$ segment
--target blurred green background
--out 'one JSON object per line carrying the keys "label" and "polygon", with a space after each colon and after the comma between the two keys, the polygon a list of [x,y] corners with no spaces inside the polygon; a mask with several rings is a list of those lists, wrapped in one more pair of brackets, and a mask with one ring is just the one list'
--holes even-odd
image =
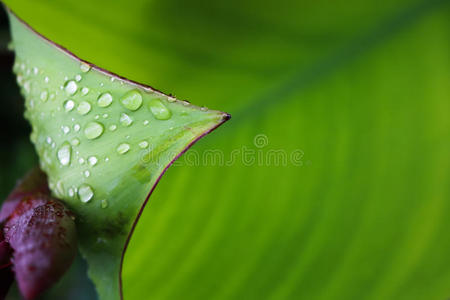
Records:
{"label": "blurred green background", "polygon": [[[165,175],[152,196],[136,230],[125,258],[123,278],[125,299],[449,299],[450,293],[450,0],[291,1],[119,0],[45,0],[39,1],[11,0],[5,2],[38,31],[85,59],[112,71],[197,104],[232,113],[232,120],[196,145]],[[4,199],[18,178],[37,162],[33,148],[28,140],[29,128],[23,119],[22,99],[11,73],[13,54],[5,49],[10,36],[4,11],[1,16],[0,90],[2,97],[1,121],[0,196]],[[71,271],[44,299],[96,299],[95,291],[85,276],[86,264],[79,258]]]}

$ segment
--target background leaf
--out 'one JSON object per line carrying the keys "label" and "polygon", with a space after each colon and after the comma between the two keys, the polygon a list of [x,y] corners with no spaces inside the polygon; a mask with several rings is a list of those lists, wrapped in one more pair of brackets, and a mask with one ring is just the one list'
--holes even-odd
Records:
{"label": "background leaf", "polygon": [[[233,120],[216,135],[201,142],[167,173],[155,192],[138,226],[125,259],[124,274],[125,299],[148,297],[159,299],[443,299],[450,297],[449,222],[446,213],[449,207],[450,67],[449,1],[244,1],[127,1],[32,1],[17,0],[6,2],[42,33],[98,65],[202,105],[220,108],[233,114]],[[286,166],[270,162],[257,163],[258,153],[266,158],[278,149],[290,157]],[[211,162],[212,150],[219,150],[225,163]],[[17,161],[5,170],[19,169],[22,162]],[[247,155],[255,162],[243,159],[244,150],[255,151]],[[291,153],[298,153],[299,162],[293,163]]]}

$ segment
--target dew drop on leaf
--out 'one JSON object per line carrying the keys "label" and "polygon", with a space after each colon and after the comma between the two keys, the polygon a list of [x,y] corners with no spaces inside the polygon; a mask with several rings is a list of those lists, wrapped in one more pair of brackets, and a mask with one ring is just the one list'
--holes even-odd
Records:
{"label": "dew drop on leaf", "polygon": [[84,130],[84,135],[85,133],[86,138],[91,139],[95,139],[102,135],[104,128],[102,124],[97,122],[91,122],[87,124]]}
{"label": "dew drop on leaf", "polygon": [[103,199],[101,202],[101,208],[107,208],[108,207],[108,203],[106,199]]}
{"label": "dew drop on leaf", "polygon": [[96,165],[98,161],[97,157],[93,156],[92,156],[88,158],[88,161],[91,166],[95,166]]}
{"label": "dew drop on leaf", "polygon": [[45,90],[43,91],[42,91],[40,95],[40,99],[44,102],[46,102],[48,98],[48,92],[49,91]]}
{"label": "dew drop on leaf", "polygon": [[147,141],[142,141],[139,143],[139,147],[143,149],[148,147],[148,145],[149,145]]}
{"label": "dew drop on leaf", "polygon": [[68,100],[64,102],[64,108],[66,112],[68,112],[72,111],[75,106],[75,104],[73,100]]}
{"label": "dew drop on leaf", "polygon": [[165,120],[170,119],[171,115],[171,113],[169,109],[158,99],[152,99],[149,103],[149,108],[155,118],[159,120]]}
{"label": "dew drop on leaf", "polygon": [[76,92],[78,88],[77,83],[75,81],[71,80],[67,82],[66,83],[64,87],[65,92],[69,95],[74,95]]}
{"label": "dew drop on leaf", "polygon": [[78,191],[78,195],[81,202],[86,203],[90,201],[92,199],[94,195],[94,191],[93,190],[90,186],[86,184],[83,184],[79,186]]}
{"label": "dew drop on leaf", "polygon": [[124,113],[122,113],[120,118],[120,122],[123,126],[127,127],[131,125],[133,122],[133,121],[130,116]]}
{"label": "dew drop on leaf", "polygon": [[70,144],[67,142],[66,142],[58,149],[57,154],[58,159],[61,165],[66,166],[70,164],[71,158],[71,152],[72,150]]}
{"label": "dew drop on leaf", "polygon": [[80,140],[78,138],[74,138],[73,140],[72,138],[71,145],[74,146],[78,146],[80,144]]}
{"label": "dew drop on leaf", "polygon": [[98,97],[97,103],[99,107],[107,107],[112,103],[113,99],[110,93],[107,92],[102,94]]}
{"label": "dew drop on leaf", "polygon": [[141,107],[142,103],[142,97],[141,93],[137,90],[132,90],[124,94],[120,99],[120,101],[124,107],[130,110],[135,111]]}
{"label": "dew drop on leaf", "polygon": [[130,149],[130,145],[126,143],[124,143],[120,144],[117,148],[117,152],[120,154],[124,154],[127,153]]}
{"label": "dew drop on leaf", "polygon": [[82,115],[85,115],[90,112],[91,108],[91,106],[88,102],[84,101],[82,101],[77,108],[78,113]]}
{"label": "dew drop on leaf", "polygon": [[80,64],[80,70],[84,73],[88,72],[91,68],[91,66],[90,65],[83,62],[83,63]]}

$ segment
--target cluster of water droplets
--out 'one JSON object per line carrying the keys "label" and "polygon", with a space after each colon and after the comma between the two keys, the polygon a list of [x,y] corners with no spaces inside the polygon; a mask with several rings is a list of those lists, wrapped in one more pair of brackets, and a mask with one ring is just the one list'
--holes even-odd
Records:
{"label": "cluster of water droplets", "polygon": [[[88,203],[95,198],[95,189],[87,183],[89,178],[94,172],[94,167],[102,163],[110,162],[110,156],[99,159],[98,155],[88,155],[83,157],[79,148],[80,144],[97,140],[107,132],[114,132],[119,128],[126,128],[134,125],[133,113],[146,106],[148,110],[156,121],[169,120],[172,116],[171,110],[157,97],[144,101],[143,93],[136,88],[125,92],[116,99],[111,92],[104,90],[97,96],[91,91],[97,91],[103,89],[104,84],[100,82],[100,87],[83,86],[83,79],[91,70],[91,65],[84,63],[80,63],[79,72],[71,78],[65,77],[62,85],[56,84],[57,79],[36,67],[30,67],[27,63],[17,60],[14,66],[14,70],[17,75],[17,81],[26,99],[26,116],[31,122],[33,128],[31,138],[36,145],[41,158],[41,168],[47,172],[53,168],[66,168],[76,164],[87,167],[80,173],[86,180],[77,186],[65,187],[63,181],[50,182],[50,187],[58,197],[76,199],[84,203]],[[36,124],[44,124],[63,114],[67,123],[61,126],[59,132],[53,136],[46,136]],[[148,140],[141,140],[135,145],[127,141],[118,142],[114,152],[119,156],[128,154],[134,147],[138,149],[147,149],[150,145]],[[109,119],[108,108],[117,101],[123,109],[117,123],[106,125],[102,119]],[[109,207],[106,199],[102,199],[99,204],[103,208]],[[94,111],[99,112],[94,118],[85,119]],[[144,120],[141,125],[146,126],[150,124],[150,120]],[[169,96],[166,101],[171,102],[176,100]],[[111,83],[116,79],[112,76]],[[58,146],[57,141],[62,141]]]}

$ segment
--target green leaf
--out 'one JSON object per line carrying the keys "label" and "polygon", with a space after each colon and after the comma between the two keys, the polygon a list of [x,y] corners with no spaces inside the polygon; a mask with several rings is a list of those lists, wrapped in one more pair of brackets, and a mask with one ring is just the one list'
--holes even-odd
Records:
{"label": "green leaf", "polygon": [[[446,299],[450,294],[449,186],[450,92],[449,1],[419,0],[255,1],[111,0],[13,0],[10,5],[47,36],[106,68],[212,107],[222,107],[233,114],[233,122],[218,134],[204,140],[167,172],[152,196],[151,206],[144,211],[126,253],[123,272],[124,299],[352,299],[433,300]],[[303,154],[298,165],[243,161],[243,149],[265,156],[276,151]],[[212,162],[212,150],[221,152],[226,163]],[[260,135],[262,143],[255,146],[255,137]]]}
{"label": "green leaf", "polygon": [[14,70],[17,75],[17,81],[26,100],[26,116],[32,127],[31,137],[40,158],[41,168],[48,174],[50,188],[56,197],[64,201],[77,216],[77,223],[80,240],[80,248],[89,265],[89,274],[96,286],[101,299],[119,299],[121,295],[120,277],[123,255],[135,225],[149,197],[165,170],[188,148],[199,139],[230,118],[228,114],[194,106],[185,101],[180,101],[144,85],[125,79],[78,58],[60,46],[46,39],[9,11],[13,41],[16,56]]}

